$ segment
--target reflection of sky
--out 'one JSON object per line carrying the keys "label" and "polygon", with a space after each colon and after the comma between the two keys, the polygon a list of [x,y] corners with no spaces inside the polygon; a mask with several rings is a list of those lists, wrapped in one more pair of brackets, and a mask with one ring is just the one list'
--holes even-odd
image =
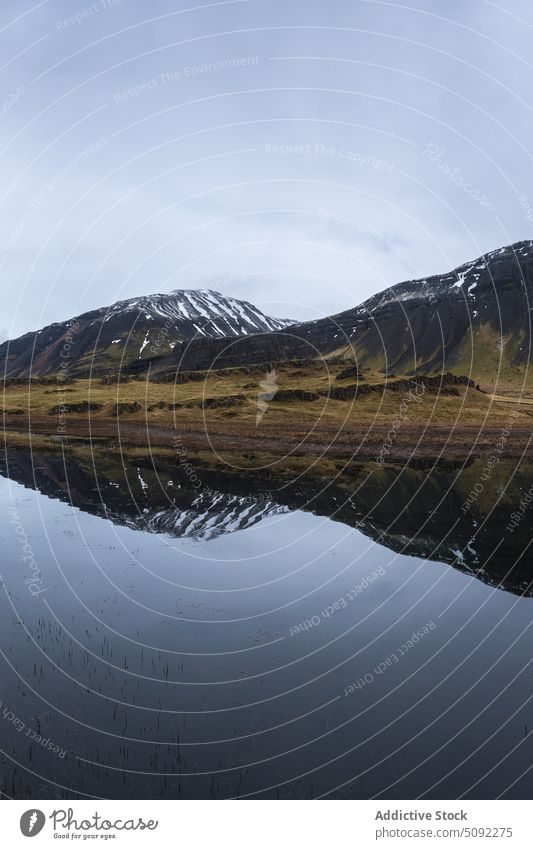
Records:
{"label": "reflection of sky", "polygon": [[[23,772],[28,787],[41,780],[49,793],[54,780],[63,788],[99,796],[174,797],[180,772],[183,796],[207,796],[213,772],[219,780],[218,795],[258,794],[269,787],[302,781],[289,791],[300,798],[330,793],[347,784],[346,795],[367,797],[394,787],[397,798],[416,798],[434,788],[434,798],[469,795],[478,780],[484,781],[478,794],[490,799],[505,791],[525,799],[530,766],[527,737],[531,714],[531,600],[505,593],[447,566],[397,554],[338,522],[297,510],[206,543],[145,533],[108,522],[0,478],[0,535],[3,545],[0,639],[2,646],[2,702],[30,728],[40,716],[45,735],[69,751],[64,763],[37,746],[29,757],[26,738],[1,719],[5,750],[17,752],[17,775]],[[29,568],[22,558],[21,527],[41,572],[44,592],[33,598],[25,583]],[[353,592],[378,568],[383,572],[353,599]],[[5,759],[5,781],[11,780],[13,761]],[[94,761],[112,767],[95,776]],[[13,524],[8,511],[14,508],[21,525]],[[346,688],[362,679],[365,685],[351,692]]]}
{"label": "reflection of sky", "polygon": [[261,2],[183,3],[183,12],[167,0],[138,4],[132,0],[32,3],[7,0],[0,11],[2,58],[0,255],[4,315],[2,335],[12,335],[136,294],[206,286],[253,301],[270,313],[304,319],[350,307],[374,292],[400,280],[446,270],[485,251],[531,235],[526,195],[533,209],[533,190],[529,185],[531,121],[530,49],[533,12],[525,0],[512,2],[512,15],[483,0],[402,6],[396,2]]}

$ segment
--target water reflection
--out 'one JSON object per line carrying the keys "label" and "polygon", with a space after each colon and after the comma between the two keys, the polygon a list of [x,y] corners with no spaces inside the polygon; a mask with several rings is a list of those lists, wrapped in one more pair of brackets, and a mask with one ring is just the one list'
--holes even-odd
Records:
{"label": "water reflection", "polygon": [[503,467],[465,513],[461,508],[480,476],[475,463],[464,471],[356,467],[331,483],[299,480],[285,485],[272,479],[201,472],[199,488],[171,462],[112,455],[68,457],[12,451],[5,456],[0,485],[0,537],[2,544],[0,642],[3,681],[0,712],[3,793],[14,798],[218,798],[252,796],[263,798],[369,797],[380,795],[386,798],[528,796],[531,759],[531,617],[528,513],[512,534],[505,529],[520,497],[530,487],[531,469]]}
{"label": "water reflection", "polygon": [[331,479],[281,481],[272,476],[240,475],[205,469],[195,471],[194,479],[173,461],[99,453],[90,456],[35,454],[11,451],[0,464],[0,474],[30,488],[118,524],[145,531],[207,541],[218,536],[249,528],[266,518],[299,509],[343,523],[396,552],[449,564],[493,586],[520,594],[532,595],[533,574],[529,549],[532,525],[527,511],[515,528],[512,518],[533,481],[533,465],[501,462],[496,479],[483,484],[481,494],[477,494],[485,464],[481,461],[457,468],[393,466],[383,467],[355,464]]}

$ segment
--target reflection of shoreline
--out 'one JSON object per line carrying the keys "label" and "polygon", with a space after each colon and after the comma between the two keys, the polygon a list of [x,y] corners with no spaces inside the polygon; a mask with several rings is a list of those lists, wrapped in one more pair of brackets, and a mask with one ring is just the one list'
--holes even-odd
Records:
{"label": "reflection of shoreline", "polygon": [[533,479],[533,466],[500,462],[498,480],[503,476],[508,486],[503,496],[497,480],[487,482],[483,495],[466,515],[459,509],[483,466],[483,460],[472,463],[460,473],[455,468],[400,467],[351,464],[349,473],[331,480],[300,478],[294,482],[252,472],[238,475],[197,467],[203,490],[194,490],[175,458],[161,458],[105,452],[81,455],[9,450],[0,461],[0,473],[23,485],[119,525],[147,532],[208,540],[224,534],[242,531],[268,517],[299,509],[347,525],[397,553],[448,564],[492,586],[520,594],[533,595],[530,585],[533,575],[528,556],[530,522],[524,520],[511,536],[505,529],[510,516]]}

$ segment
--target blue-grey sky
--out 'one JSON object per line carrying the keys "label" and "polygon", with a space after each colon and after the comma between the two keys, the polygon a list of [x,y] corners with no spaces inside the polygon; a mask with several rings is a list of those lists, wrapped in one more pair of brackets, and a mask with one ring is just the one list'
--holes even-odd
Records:
{"label": "blue-grey sky", "polygon": [[4,0],[0,7],[0,276],[3,308],[0,335],[4,338],[128,297],[179,288],[211,288],[254,302],[269,314],[305,319],[347,309],[394,282],[444,271],[497,246],[533,237],[532,133],[533,115],[533,7],[525,0],[410,0],[409,4],[385,0],[237,0],[233,2],[102,0]]}

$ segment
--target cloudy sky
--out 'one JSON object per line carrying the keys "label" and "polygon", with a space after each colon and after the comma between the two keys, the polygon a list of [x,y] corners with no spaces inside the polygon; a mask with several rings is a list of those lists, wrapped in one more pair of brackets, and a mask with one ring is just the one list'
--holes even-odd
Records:
{"label": "cloudy sky", "polygon": [[254,302],[270,314],[305,319],[347,309],[394,282],[445,271],[498,246],[533,237],[533,202],[531,136],[533,113],[533,7],[525,0],[410,0],[408,6],[394,0],[230,0],[223,2],[152,0],[79,0],[4,0],[0,6],[1,71],[0,140],[0,276],[3,308],[0,335],[4,339],[127,297],[182,288],[210,288]]}

